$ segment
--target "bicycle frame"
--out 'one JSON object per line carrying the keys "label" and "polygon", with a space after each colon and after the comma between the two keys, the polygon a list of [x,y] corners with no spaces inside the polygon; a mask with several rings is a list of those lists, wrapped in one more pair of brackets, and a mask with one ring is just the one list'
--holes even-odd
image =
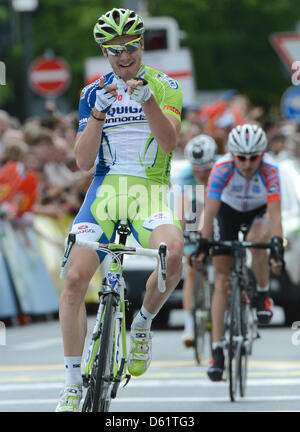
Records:
{"label": "bicycle frame", "polygon": [[[230,277],[230,283],[232,290],[228,297],[227,308],[224,321],[224,347],[228,353],[228,358],[227,371],[229,375],[230,383],[230,397],[232,402],[235,401],[237,380],[240,382],[240,395],[244,397],[245,391],[245,387],[247,367],[247,356],[251,353],[253,340],[258,337],[257,326],[253,310],[250,304],[247,291],[249,280],[246,263],[246,248],[261,249],[269,249],[272,247],[271,243],[263,243],[235,240],[233,241],[212,241],[209,243],[213,246],[229,247],[233,249],[234,261],[234,267]],[[243,304],[247,316],[243,317]],[[242,365],[243,355],[245,364]],[[234,367],[232,363],[233,359],[235,362]]]}
{"label": "bicycle frame", "polygon": [[108,269],[106,283],[103,284],[103,291],[99,293],[100,301],[93,333],[85,363],[85,374],[84,376],[87,381],[91,375],[93,365],[99,349],[100,339],[99,334],[101,333],[100,328],[103,322],[104,308],[104,302],[100,299],[105,297],[109,293],[113,293],[116,300],[116,311],[113,318],[114,326],[114,345],[113,368],[113,373],[112,382],[119,382],[126,379],[129,380],[127,373],[127,365],[125,361],[122,370],[122,375],[118,376],[120,360],[127,358],[126,324],[125,319],[125,289],[126,285],[122,273],[123,269],[119,263],[111,262]]}
{"label": "bicycle frame", "polygon": [[127,372],[127,344],[125,314],[125,291],[126,285],[123,276],[123,255],[126,254],[144,255],[158,258],[159,265],[158,280],[158,288],[163,293],[166,289],[166,264],[168,256],[167,248],[165,244],[161,243],[158,250],[129,247],[125,246],[127,237],[131,233],[126,220],[122,220],[118,229],[118,233],[120,236],[120,243],[101,244],[97,242],[79,240],[74,233],[70,233],[67,240],[67,244],[62,265],[61,278],[64,279],[67,273],[72,249],[75,244],[80,247],[97,251],[98,250],[106,252],[107,254],[101,265],[101,271],[103,276],[102,291],[98,292],[100,301],[92,336],[85,362],[84,384],[88,387],[95,384],[91,382],[95,365],[97,360],[100,362],[99,355],[102,331],[102,327],[104,323],[106,307],[106,300],[113,296],[113,300],[110,313],[114,314],[109,319],[112,323],[112,328],[111,335],[113,340],[112,355],[109,362],[112,362],[111,372],[109,377],[105,376],[101,377],[104,381],[108,382],[107,387],[112,386],[109,395],[109,402],[104,406],[108,409],[111,398],[115,398],[119,386],[122,381],[126,380],[125,384],[126,386],[131,376]]}

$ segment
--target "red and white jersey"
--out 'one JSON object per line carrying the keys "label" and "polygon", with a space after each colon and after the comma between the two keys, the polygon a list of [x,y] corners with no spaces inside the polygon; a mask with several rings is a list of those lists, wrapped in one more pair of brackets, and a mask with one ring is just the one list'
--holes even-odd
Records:
{"label": "red and white jersey", "polygon": [[222,201],[234,209],[240,212],[245,212],[250,211],[270,202],[281,202],[280,187],[280,182],[279,171],[272,157],[266,153],[263,156],[257,171],[250,179],[243,176],[234,163],[234,159],[231,153],[227,153],[219,159],[215,164],[210,175],[207,191],[207,197],[218,199]]}

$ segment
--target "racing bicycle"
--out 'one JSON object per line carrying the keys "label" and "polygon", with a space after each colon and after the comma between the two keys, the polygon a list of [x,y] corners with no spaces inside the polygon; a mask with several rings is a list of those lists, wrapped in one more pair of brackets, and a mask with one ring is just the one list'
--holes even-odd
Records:
{"label": "racing bicycle", "polygon": [[238,390],[241,397],[245,397],[248,365],[248,357],[252,354],[253,344],[255,340],[259,337],[254,298],[256,284],[254,276],[247,264],[247,249],[271,249],[275,246],[270,242],[266,243],[258,242],[249,242],[245,240],[249,227],[245,224],[241,224],[240,231],[244,239],[229,241],[209,241],[209,245],[212,247],[230,248],[234,257],[234,266],[230,277],[224,325],[223,345],[226,355],[226,377],[229,382],[229,389],[230,399],[233,403],[236,399]]}
{"label": "racing bicycle", "polygon": [[85,372],[83,376],[84,386],[87,390],[82,406],[82,412],[105,412],[109,411],[111,400],[115,398],[121,382],[124,382],[124,388],[128,383],[131,376],[127,370],[127,349],[125,311],[127,302],[126,297],[126,289],[122,267],[124,254],[157,257],[159,266],[158,279],[158,287],[161,292],[166,291],[166,269],[168,252],[166,244],[161,243],[158,250],[130,247],[126,247],[126,240],[131,231],[127,220],[121,220],[117,230],[119,237],[119,243],[101,244],[97,242],[79,240],[73,232],[69,234],[62,265],[61,279],[66,277],[71,251],[74,246],[105,252],[106,255],[101,265],[101,271],[103,278],[102,287],[99,293],[99,306],[90,343],[85,363]]}
{"label": "racing bicycle", "polygon": [[[202,269],[196,273],[194,288],[193,306],[192,307],[194,342],[193,346],[194,350],[195,359],[198,365],[203,363],[206,341],[208,336],[210,351],[211,349],[211,300],[214,284],[215,274],[212,262],[209,256]],[[185,245],[196,245],[200,237],[200,232],[186,231],[184,234]]]}

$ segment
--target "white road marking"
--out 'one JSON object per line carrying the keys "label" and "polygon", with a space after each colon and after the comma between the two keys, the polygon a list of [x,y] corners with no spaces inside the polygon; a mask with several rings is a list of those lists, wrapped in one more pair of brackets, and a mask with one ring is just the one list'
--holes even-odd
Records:
{"label": "white road marking", "polygon": [[49,338],[45,340],[41,340],[30,342],[17,344],[17,345],[8,346],[11,350],[16,351],[36,350],[55,345],[62,345],[62,339],[61,337],[57,337],[55,338]]}
{"label": "white road marking", "polygon": [[[225,382],[221,382],[215,383],[208,380],[202,380],[158,380],[136,381],[131,381],[126,388],[161,387],[204,387],[227,388],[229,383]],[[37,390],[60,389],[64,386],[64,381],[59,382],[31,382],[11,384],[1,384],[0,388],[0,392],[16,391]],[[263,387],[286,386],[300,386],[300,378],[278,378],[274,379],[250,379],[246,382],[248,387]]]}
{"label": "white road marking", "polygon": [[[112,404],[142,403],[173,403],[178,402],[182,403],[189,402],[218,402],[227,403],[231,404],[228,397],[142,397],[130,397],[132,398],[120,399],[120,398],[113,401],[112,400]],[[19,399],[0,401],[0,406],[15,405],[15,406],[24,405],[33,405],[52,404],[56,404],[58,399],[49,398],[45,399],[37,398],[39,399]],[[280,395],[276,396],[268,396],[246,397],[238,401],[243,402],[259,402],[266,401],[264,402],[285,401],[296,401],[300,400],[300,395],[295,396],[291,395]]]}

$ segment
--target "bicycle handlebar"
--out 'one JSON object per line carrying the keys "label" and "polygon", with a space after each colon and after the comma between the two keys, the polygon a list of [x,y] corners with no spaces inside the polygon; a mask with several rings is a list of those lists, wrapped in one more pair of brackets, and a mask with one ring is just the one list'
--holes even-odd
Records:
{"label": "bicycle handlebar", "polygon": [[160,270],[158,276],[159,279],[158,284],[159,291],[163,293],[166,291],[166,265],[169,254],[165,243],[161,243],[158,249],[153,249],[130,247],[114,243],[102,244],[97,242],[91,241],[79,240],[74,233],[70,233],[66,240],[66,247],[61,268],[60,278],[64,280],[67,274],[71,251],[75,244],[79,247],[96,251],[102,251],[113,254],[123,254],[155,257],[159,259],[159,268]]}
{"label": "bicycle handlebar", "polygon": [[[267,249],[271,249],[274,245],[270,242],[266,243],[260,242],[253,242],[237,240],[222,240],[218,241],[212,240],[208,240],[208,243],[209,247],[217,246],[230,248],[234,248],[241,247],[246,248]],[[184,233],[184,239],[185,239],[191,244],[197,244],[201,238],[201,234],[199,232],[195,232],[191,231],[191,232]]]}

